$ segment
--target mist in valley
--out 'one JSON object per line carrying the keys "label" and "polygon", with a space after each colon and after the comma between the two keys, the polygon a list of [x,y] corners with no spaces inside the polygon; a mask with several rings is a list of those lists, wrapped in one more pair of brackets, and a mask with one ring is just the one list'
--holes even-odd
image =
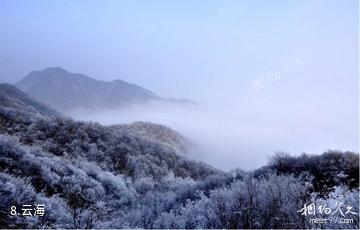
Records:
{"label": "mist in valley", "polygon": [[[308,106],[306,111],[296,107],[280,108],[281,114],[276,106],[267,107],[263,104],[244,104],[236,106],[204,103],[196,105],[186,105],[156,102],[152,102],[145,105],[135,105],[117,110],[106,110],[94,112],[87,112],[74,110],[68,113],[77,120],[92,121],[107,125],[130,123],[138,121],[146,121],[166,125],[186,137],[191,145],[187,154],[188,158],[204,161],[215,167],[228,171],[235,168],[250,170],[258,168],[266,164],[270,156],[277,151],[284,151],[294,155],[299,155],[303,152],[317,154],[330,150],[343,149],[357,151],[356,133],[349,133],[346,129],[352,125],[352,120],[337,122],[336,116],[324,117],[320,114],[311,113],[316,110]],[[330,130],[329,125],[336,127]]]}

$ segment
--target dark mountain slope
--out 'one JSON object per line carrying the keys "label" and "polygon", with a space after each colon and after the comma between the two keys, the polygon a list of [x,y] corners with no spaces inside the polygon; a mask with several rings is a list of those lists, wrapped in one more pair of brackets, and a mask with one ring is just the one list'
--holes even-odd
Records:
{"label": "dark mountain slope", "polygon": [[29,115],[30,116],[34,116],[53,117],[61,115],[56,111],[41,103],[33,99],[12,85],[3,83],[4,84],[0,84],[0,104],[1,108],[10,111],[14,111]]}
{"label": "dark mountain slope", "polygon": [[[171,172],[180,177],[191,177],[195,179],[201,178],[218,171],[202,163],[193,162],[177,155],[175,149],[170,141],[166,141],[159,138],[159,133],[169,133],[169,129],[163,126],[152,124],[151,126],[156,128],[147,128],[146,136],[140,132],[135,132],[135,130],[139,131],[141,127],[147,127],[146,123],[136,123],[133,125],[129,125],[107,127],[96,123],[77,122],[69,118],[61,117],[51,118],[58,113],[44,105],[33,100],[12,85],[2,85],[0,93],[0,122],[2,120],[1,133],[17,136],[22,144],[39,146],[45,151],[58,156],[62,156],[71,159],[81,157],[98,163],[104,165],[106,169],[131,176],[138,176],[145,175],[157,178],[164,176]],[[172,142],[181,143],[174,138],[180,138],[181,135],[172,130]],[[8,116],[9,109],[13,112]],[[36,115],[39,119],[32,119]]]}

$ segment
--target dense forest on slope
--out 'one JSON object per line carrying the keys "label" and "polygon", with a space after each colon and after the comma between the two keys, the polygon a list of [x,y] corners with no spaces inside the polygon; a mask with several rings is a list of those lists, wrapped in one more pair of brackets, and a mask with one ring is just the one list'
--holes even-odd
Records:
{"label": "dense forest on slope", "polygon": [[[142,122],[126,125],[104,126],[97,123],[75,121],[35,101],[11,85],[2,84],[0,88],[0,216],[0,228],[7,228],[315,228],[359,228],[359,154],[350,152],[330,151],[320,155],[303,155],[295,157],[282,153],[276,153],[263,168],[250,172],[235,169],[229,172],[223,172],[204,163],[188,159],[185,154],[179,154],[186,149],[186,140],[179,134],[164,126]],[[298,211],[310,203],[333,205],[335,200],[339,200],[350,206],[357,215],[348,213],[346,218],[353,218],[355,222],[346,224],[322,223],[315,224],[309,222],[310,216],[301,215]],[[15,206],[20,209],[23,204],[45,204],[45,216],[27,217],[10,215],[10,207]]]}

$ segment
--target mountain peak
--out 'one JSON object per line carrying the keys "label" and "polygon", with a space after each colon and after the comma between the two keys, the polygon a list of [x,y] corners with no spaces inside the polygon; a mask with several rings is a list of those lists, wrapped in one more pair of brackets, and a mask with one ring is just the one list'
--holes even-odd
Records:
{"label": "mountain peak", "polygon": [[15,84],[16,86],[36,99],[64,112],[68,112],[75,109],[84,109],[88,110],[99,109],[112,109],[121,107],[128,104],[141,103],[147,102],[158,98],[155,94],[139,86],[120,80],[116,80],[111,82],[99,81],[85,75],[77,73],[72,73],[60,67],[51,67],[40,71],[34,71],[29,74],[22,80]]}
{"label": "mountain peak", "polygon": [[39,75],[40,73],[49,75],[68,74],[70,73],[65,69],[61,67],[50,67],[43,69],[44,70],[34,71],[30,72],[27,76]]}
{"label": "mountain peak", "polygon": [[137,85],[119,79],[111,81],[100,81],[79,73],[72,73],[61,67],[50,67],[40,71],[34,71],[29,74],[23,79],[14,85],[36,99],[51,106],[65,113],[75,110],[82,110],[91,111],[99,109],[116,109],[133,104],[143,104],[152,101],[157,101],[184,104],[185,100],[181,100],[162,98],[149,90]]}
{"label": "mountain peak", "polygon": [[50,72],[68,72],[68,71],[61,67],[57,66],[55,67],[50,67],[46,68],[43,70],[41,71]]}

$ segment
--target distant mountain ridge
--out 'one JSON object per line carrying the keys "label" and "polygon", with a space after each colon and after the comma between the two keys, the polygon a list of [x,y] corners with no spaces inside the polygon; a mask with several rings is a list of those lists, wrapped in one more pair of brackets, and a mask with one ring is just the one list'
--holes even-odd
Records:
{"label": "distant mountain ridge", "polygon": [[67,112],[76,109],[83,109],[87,110],[100,109],[116,109],[128,105],[146,103],[152,101],[166,101],[170,103],[190,103],[186,100],[166,99],[161,97],[152,92],[137,85],[120,80],[116,80],[109,82],[96,80],[83,74],[71,73],[64,69],[59,67],[53,67],[38,71],[34,71],[29,74],[23,79],[16,83],[15,86],[36,99],[49,105],[63,112]]}

